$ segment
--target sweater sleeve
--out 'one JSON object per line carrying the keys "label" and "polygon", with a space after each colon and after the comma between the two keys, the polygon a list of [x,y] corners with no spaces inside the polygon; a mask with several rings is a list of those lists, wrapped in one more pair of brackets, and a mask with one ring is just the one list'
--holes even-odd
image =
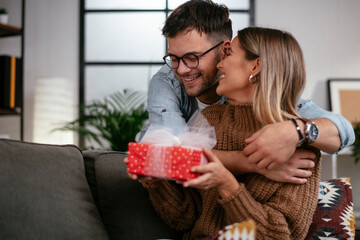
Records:
{"label": "sweater sleeve", "polygon": [[171,227],[177,230],[186,231],[192,229],[199,214],[198,209],[201,203],[200,197],[198,192],[193,189],[188,188],[184,188],[179,184],[172,181],[162,180],[153,183],[148,189],[150,199],[154,207],[157,212],[166,223]]}
{"label": "sweater sleeve", "polygon": [[[277,183],[265,180],[266,183],[259,181],[259,184],[253,184],[250,188],[257,187],[257,192],[261,191],[263,195],[271,194],[268,200],[262,200],[254,199],[253,190],[248,190],[244,183],[240,183],[238,190],[228,197],[224,199],[220,199],[219,202],[225,210],[227,219],[231,222],[240,222],[248,219],[252,219],[256,222],[257,234],[257,239],[272,239],[274,235],[278,239],[302,239],[305,237],[312,220],[317,201],[318,181],[318,175],[315,171],[314,177],[310,178],[308,182],[304,185],[286,184]],[[264,178],[260,175],[257,180]]]}

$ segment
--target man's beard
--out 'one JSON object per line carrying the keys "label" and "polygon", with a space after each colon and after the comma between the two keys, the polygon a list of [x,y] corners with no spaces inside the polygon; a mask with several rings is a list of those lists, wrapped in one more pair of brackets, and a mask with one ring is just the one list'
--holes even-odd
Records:
{"label": "man's beard", "polygon": [[[204,89],[200,92],[195,95],[188,92],[186,85],[181,81],[179,81],[180,83],[184,88],[187,94],[188,95],[192,97],[198,97],[202,95],[207,93],[207,92],[212,90],[215,86],[215,90],[218,84],[220,75],[220,71],[217,69],[212,81],[208,82],[206,82],[206,85]],[[187,76],[185,75],[180,75],[176,73],[175,74],[178,79],[183,79]],[[203,77],[203,81],[205,81],[204,76],[202,73],[201,74],[199,77]],[[184,79],[183,81],[185,81]]]}
{"label": "man's beard", "polygon": [[215,80],[213,81],[211,81],[211,85],[210,83],[206,89],[205,89],[200,93],[195,96],[196,97],[197,97],[201,96],[205,94],[209,91],[211,91],[215,86],[215,90],[217,87],[219,82],[220,72],[218,69],[217,72],[215,76],[214,75]]}

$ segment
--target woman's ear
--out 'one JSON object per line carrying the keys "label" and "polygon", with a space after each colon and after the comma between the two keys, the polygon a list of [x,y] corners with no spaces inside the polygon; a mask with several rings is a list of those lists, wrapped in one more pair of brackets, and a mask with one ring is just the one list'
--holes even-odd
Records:
{"label": "woman's ear", "polygon": [[256,76],[260,73],[261,69],[261,63],[260,58],[256,58],[258,59],[253,60],[254,62],[252,70],[252,75],[255,76]]}

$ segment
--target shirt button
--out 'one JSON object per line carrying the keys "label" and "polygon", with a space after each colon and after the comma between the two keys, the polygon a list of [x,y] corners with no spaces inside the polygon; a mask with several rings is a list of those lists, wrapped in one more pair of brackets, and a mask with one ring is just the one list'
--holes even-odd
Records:
{"label": "shirt button", "polygon": [[166,112],[166,109],[162,109],[161,113],[162,112]]}
{"label": "shirt button", "polygon": [[303,105],[302,104],[298,104],[298,108],[302,108]]}

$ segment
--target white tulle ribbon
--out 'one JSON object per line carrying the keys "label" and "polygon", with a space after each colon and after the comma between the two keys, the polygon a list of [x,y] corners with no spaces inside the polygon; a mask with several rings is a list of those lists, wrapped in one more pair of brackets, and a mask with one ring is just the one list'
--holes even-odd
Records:
{"label": "white tulle ribbon", "polygon": [[[147,159],[145,164],[148,166],[148,170],[147,174],[154,175],[154,170],[159,177],[165,176],[165,171],[170,167],[171,163],[167,158],[166,151],[166,147],[173,146],[179,146],[188,149],[201,150],[204,148],[212,149],[216,144],[216,137],[214,127],[210,125],[200,112],[196,112],[188,122],[186,127],[177,135],[174,135],[172,129],[157,125],[150,125],[147,131],[141,141],[141,143],[149,144],[149,147],[146,158]],[[202,156],[200,164],[206,164],[207,161],[203,154]]]}
{"label": "white tulle ribbon", "polygon": [[205,148],[211,149],[215,146],[216,142],[216,137],[214,127],[210,125],[206,119],[201,113],[197,112],[193,116],[188,122],[186,127],[178,134],[174,136],[172,129],[163,126],[157,125],[150,125],[150,126],[142,139],[141,143],[159,145],[175,146],[179,146],[187,148],[196,148],[200,149]]}

